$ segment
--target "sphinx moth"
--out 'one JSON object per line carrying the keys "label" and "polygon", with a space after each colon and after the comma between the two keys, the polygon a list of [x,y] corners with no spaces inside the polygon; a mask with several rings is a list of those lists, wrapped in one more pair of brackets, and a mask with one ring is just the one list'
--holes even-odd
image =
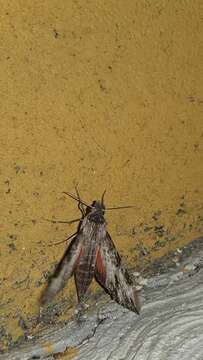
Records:
{"label": "sphinx moth", "polygon": [[[131,277],[128,271],[123,264],[120,256],[106,228],[107,224],[104,215],[105,213],[105,207],[102,195],[101,201],[94,201],[90,206],[77,196],[67,193],[65,193],[78,201],[80,210],[82,211],[82,216],[77,231],[50,279],[41,298],[41,303],[44,304],[52,300],[55,295],[63,288],[70,277],[74,275],[79,305],[83,303],[88,288],[93,278],[102,286],[114,301],[128,309],[139,314],[140,310],[139,298]],[[107,208],[106,210],[110,210],[114,208]]]}

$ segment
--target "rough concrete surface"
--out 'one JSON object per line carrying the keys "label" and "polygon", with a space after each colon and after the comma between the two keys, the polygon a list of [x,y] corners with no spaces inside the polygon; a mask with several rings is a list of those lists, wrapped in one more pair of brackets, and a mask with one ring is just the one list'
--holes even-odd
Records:
{"label": "rough concrete surface", "polygon": [[[103,305],[99,304],[86,315],[86,319],[79,324],[75,319],[62,328],[55,329],[51,328],[23,346],[4,355],[0,356],[0,360],[56,359],[54,354],[60,353],[62,359],[73,358],[79,360],[176,360],[203,359],[203,238],[199,238],[190,245],[181,250],[177,249],[175,253],[156,262],[145,274],[145,278],[140,277],[140,283],[144,284],[141,294],[143,305],[140,316],[133,313],[112,302]],[[68,349],[75,347],[77,355],[65,355]],[[177,253],[180,257],[177,264]]]}

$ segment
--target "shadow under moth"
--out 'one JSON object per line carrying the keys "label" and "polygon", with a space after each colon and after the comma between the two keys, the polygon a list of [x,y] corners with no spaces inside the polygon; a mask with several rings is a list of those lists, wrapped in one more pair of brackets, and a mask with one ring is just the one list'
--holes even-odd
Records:
{"label": "shadow under moth", "polygon": [[[129,272],[124,266],[113,242],[106,228],[107,223],[104,217],[105,209],[103,198],[103,194],[101,201],[95,201],[90,205],[80,199],[79,194],[76,196],[66,192],[66,194],[78,201],[78,206],[82,213],[77,232],[74,236],[58,265],[55,271],[49,281],[41,298],[41,304],[45,304],[52,300],[55,295],[63,288],[70,277],[74,274],[78,300],[79,304],[83,304],[86,292],[93,278],[101,285],[114,301],[128,309],[139,314],[140,310],[140,305],[138,295]],[[105,210],[111,210],[117,208],[108,208]],[[125,207],[116,207],[119,208],[127,208]]]}

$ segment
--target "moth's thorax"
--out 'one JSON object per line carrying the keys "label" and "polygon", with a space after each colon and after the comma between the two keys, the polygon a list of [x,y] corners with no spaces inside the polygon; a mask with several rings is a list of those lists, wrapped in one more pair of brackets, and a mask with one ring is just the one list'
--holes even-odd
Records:
{"label": "moth's thorax", "polygon": [[106,236],[106,223],[105,218],[94,221],[95,219],[92,220],[92,217],[88,217],[90,216],[88,215],[83,218],[81,226],[81,231],[83,232],[84,238],[88,243],[93,237],[98,242]]}

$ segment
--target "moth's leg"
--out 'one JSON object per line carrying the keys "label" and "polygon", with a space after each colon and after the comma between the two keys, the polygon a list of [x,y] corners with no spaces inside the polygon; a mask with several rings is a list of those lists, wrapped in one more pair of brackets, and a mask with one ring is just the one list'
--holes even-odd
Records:
{"label": "moth's leg", "polygon": [[82,218],[79,218],[75,219],[66,221],[56,220],[45,219],[45,220],[54,224],[58,223],[71,224],[75,222],[79,222],[81,219]]}
{"label": "moth's leg", "polygon": [[85,215],[85,211],[84,206],[82,203],[78,203],[78,207],[81,212],[84,218]]}
{"label": "moth's leg", "polygon": [[80,201],[80,197],[79,192],[76,184],[75,188],[77,196],[79,200],[78,205],[78,207],[81,212],[84,218],[85,214],[85,210],[84,206]]}

